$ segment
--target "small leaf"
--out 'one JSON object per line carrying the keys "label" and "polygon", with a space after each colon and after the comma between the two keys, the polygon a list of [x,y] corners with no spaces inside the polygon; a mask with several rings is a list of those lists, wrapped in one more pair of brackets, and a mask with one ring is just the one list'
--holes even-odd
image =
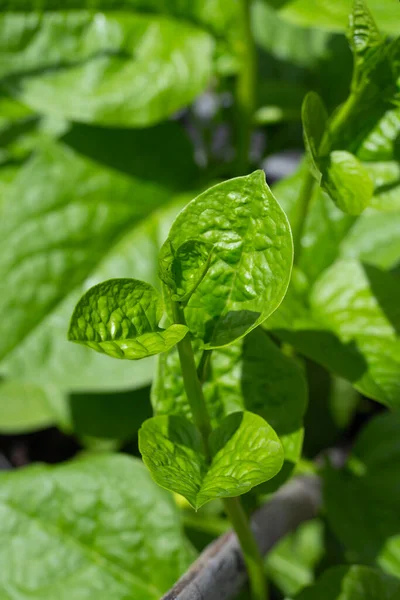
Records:
{"label": "small leaf", "polygon": [[57,598],[111,600],[157,600],[168,590],[191,563],[195,554],[182,532],[182,524],[179,512],[171,495],[156,486],[139,460],[127,455],[88,456],[56,466],[39,465],[0,474],[0,573],[0,598],[26,600],[53,600]]}
{"label": "small leaf", "polygon": [[334,567],[325,572],[313,586],[304,590],[297,598],[297,600],[397,600],[400,591],[400,581],[393,577],[388,576],[377,569],[365,566],[357,565],[345,566]]}
{"label": "small leaf", "polygon": [[158,326],[163,312],[161,298],[156,290],[149,284],[133,279],[112,279],[91,288],[81,299],[78,303],[73,314],[68,335],[69,340],[82,343],[97,351],[113,357],[134,360],[143,358],[166,351],[180,341],[187,334],[187,327],[180,325],[173,325],[162,331]]}
{"label": "small leaf", "polygon": [[173,291],[172,300],[183,302],[188,300],[190,296],[195,290],[203,278],[207,270],[210,263],[213,245],[195,240],[189,240],[180,246],[175,253],[169,240],[167,240],[161,249],[159,260],[159,275],[161,280]]}
{"label": "small leaf", "polygon": [[328,117],[327,111],[319,95],[314,92],[309,92],[304,99],[302,106],[302,119],[304,143],[310,163],[310,168],[313,175],[320,185],[322,177],[319,164],[319,150],[326,126]]}
{"label": "small leaf", "polygon": [[355,156],[348,152],[340,150],[331,152],[327,163],[324,169],[323,186],[337,206],[344,212],[351,215],[359,215],[368,205],[371,201],[374,189],[373,183],[369,175],[367,170]]}
{"label": "small leaf", "polygon": [[214,186],[190,202],[177,217],[172,227],[167,241],[173,255],[185,243],[194,240],[213,246],[213,250],[209,266],[200,283],[190,298],[185,310],[186,321],[191,332],[203,341],[206,348],[215,348],[226,345],[245,335],[268,317],[277,307],[284,297],[290,277],[293,254],[291,231],[286,217],[265,182],[265,175],[261,170],[248,176],[235,178]]}
{"label": "small leaf", "polygon": [[216,498],[234,497],[245,493],[255,486],[274,477],[282,467],[283,459],[283,450],[276,433],[260,416],[247,412],[235,412],[226,417],[218,428],[212,431],[209,440],[211,463],[207,464],[200,433],[192,423],[183,417],[175,416],[159,416],[146,421],[139,432],[139,447],[144,461],[156,482],[163,487],[184,496],[196,510],[209,501]]}
{"label": "small leaf", "polygon": [[363,62],[364,56],[374,48],[378,46],[382,43],[383,37],[379,31],[371,13],[368,8],[364,0],[353,0],[353,9],[349,18],[349,28],[348,37],[352,51],[356,58],[356,64],[358,65]]}

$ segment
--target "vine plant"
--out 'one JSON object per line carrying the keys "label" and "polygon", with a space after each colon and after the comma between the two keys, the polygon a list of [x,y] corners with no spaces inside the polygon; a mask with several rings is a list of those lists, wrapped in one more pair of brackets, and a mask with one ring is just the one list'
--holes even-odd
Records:
{"label": "vine plant", "polygon": [[[260,416],[249,411],[235,411],[212,423],[203,391],[205,371],[212,368],[212,351],[233,343],[247,335],[267,318],[283,300],[290,278],[293,254],[291,231],[286,217],[267,185],[262,170],[249,175],[232,179],[211,188],[190,202],[178,216],[160,253],[159,276],[163,285],[164,301],[151,285],[135,279],[115,279],[94,286],[82,298],[73,312],[68,338],[113,357],[135,360],[166,351],[177,345],[183,381],[190,410],[190,419],[174,413],[154,417],[144,422],[139,434],[139,446],[144,461],[156,482],[163,487],[183,495],[196,510],[214,498],[223,498],[226,512],[232,522],[242,546],[255,598],[260,600],[266,597],[263,563],[238,496],[274,477],[282,468],[284,457],[282,445],[274,429]],[[166,321],[163,330],[158,326],[164,316]]]}

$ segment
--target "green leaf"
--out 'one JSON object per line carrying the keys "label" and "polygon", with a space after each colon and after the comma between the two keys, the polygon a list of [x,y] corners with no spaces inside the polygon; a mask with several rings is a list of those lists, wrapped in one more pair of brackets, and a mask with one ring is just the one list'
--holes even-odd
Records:
{"label": "green leaf", "polygon": [[191,102],[207,85],[212,74],[214,46],[214,40],[208,32],[181,19],[153,14],[106,12],[93,13],[88,6],[88,10],[60,12],[3,13],[0,17],[0,48],[3,59],[0,65],[0,72],[10,93],[34,110],[75,121],[111,126],[142,127],[159,122]]}
{"label": "green leaf", "polygon": [[[348,26],[348,15],[350,14],[353,2],[352,0],[288,0],[280,3],[282,7],[281,13],[283,17],[298,24],[305,26],[318,27],[332,31],[345,31]],[[396,2],[389,0],[368,0],[368,5],[380,28],[388,33],[395,35],[398,34],[398,29],[397,24],[399,16],[399,8]],[[269,0],[272,2],[276,0]]]}
{"label": "green leaf", "polygon": [[253,487],[275,476],[283,465],[283,452],[279,439],[273,429],[260,416],[247,412],[235,412],[226,417],[218,428],[214,429],[209,438],[209,444],[211,455],[211,463],[207,464],[200,433],[194,425],[185,418],[173,415],[155,417],[145,422],[139,432],[139,446],[143,459],[154,479],[159,485],[184,496],[196,510],[209,501],[216,498],[234,497],[246,493]]}
{"label": "green leaf", "polygon": [[[306,218],[299,262],[299,266],[310,282],[315,281],[319,274],[332,264],[339,255],[341,242],[355,222],[355,218],[342,212],[332,201],[328,194],[321,189],[316,189]],[[303,161],[299,169],[292,175],[282,180],[273,186],[273,191],[277,199],[286,213],[292,226],[297,218],[297,203],[299,191],[308,168],[307,161]]]}
{"label": "green leaf", "polygon": [[343,378],[352,382],[355,388],[365,395],[393,408],[400,407],[400,351],[398,301],[400,292],[398,279],[394,276],[369,265],[363,265],[355,261],[338,261],[322,275],[311,289],[300,287],[294,280],[281,307],[265,325],[282,340],[293,345],[298,351]]}
{"label": "green leaf", "polygon": [[257,171],[249,176],[234,178],[211,188],[196,198],[180,213],[172,226],[167,242],[172,252],[176,252],[181,246],[191,240],[196,240],[213,246],[213,252],[207,272],[191,297],[185,309],[185,316],[190,331],[204,342],[205,348],[215,348],[226,345],[245,335],[263,321],[277,308],[285,294],[289,280],[293,255],[292,237],[287,219],[265,182],[263,171]]}
{"label": "green leaf", "polygon": [[54,422],[54,414],[49,397],[54,392],[46,390],[42,387],[27,383],[12,381],[0,381],[0,434],[8,434],[23,433],[37,430],[51,426]]}
{"label": "green leaf", "polygon": [[190,564],[194,554],[183,534],[179,513],[171,497],[153,483],[140,461],[123,455],[88,457],[54,467],[40,465],[0,475],[0,509],[2,516],[0,528],[0,596],[14,600],[50,600],[56,597],[74,598],[95,597],[101,600],[136,598],[147,600],[158,600]]}
{"label": "green leaf", "polygon": [[348,37],[351,49],[355,57],[355,68],[360,68],[373,50],[381,45],[383,38],[378,29],[372,15],[369,10],[364,0],[353,0],[353,7],[349,17],[349,26]]}
{"label": "green leaf", "polygon": [[[247,410],[259,415],[271,425],[278,435],[285,453],[285,464],[279,475],[268,483],[268,488],[275,487],[288,477],[301,455],[303,436],[302,420],[307,406],[307,385],[303,372],[294,360],[284,355],[281,351],[259,327],[244,338],[229,346],[213,351],[208,368],[205,373],[203,388],[206,402],[213,426],[219,426],[224,418],[233,412]],[[152,388],[151,397],[154,413],[158,415],[177,415],[192,419],[190,407],[184,388],[178,353],[174,350],[159,356],[157,369]],[[198,363],[202,353],[197,349],[196,355]]]}
{"label": "green leaf", "polygon": [[364,566],[354,565],[349,566],[334,567],[325,572],[313,587],[305,590],[298,596],[298,600],[320,600],[322,597],[325,600],[378,600],[395,600],[400,592],[400,583],[397,579],[388,576],[377,569]]}
{"label": "green leaf", "polygon": [[400,415],[387,413],[378,416],[368,423],[359,436],[344,469],[338,472],[330,468],[324,474],[324,496],[328,519],[333,531],[354,559],[364,562],[375,563],[389,573],[400,577],[400,517],[398,509],[400,498],[398,483],[400,475]]}
{"label": "green leaf", "polygon": [[188,330],[184,325],[172,325],[165,330],[159,329],[159,323],[163,314],[163,307],[160,295],[150,284],[134,279],[113,279],[92,287],[79,301],[72,316],[68,334],[68,340],[82,343],[99,352],[115,358],[137,360],[166,351],[180,341],[186,334]]}
{"label": "green leaf", "polygon": [[374,187],[367,170],[357,158],[349,152],[343,150],[330,152],[329,158],[325,166],[324,171],[323,186],[337,206],[344,212],[351,215],[359,215],[368,205],[372,198]]}
{"label": "green leaf", "polygon": [[189,240],[180,246],[175,252],[168,239],[161,249],[159,260],[159,277],[173,292],[171,296],[172,300],[183,302],[188,300],[191,295],[195,290],[205,275],[211,261],[212,245],[195,240]]}
{"label": "green leaf", "polygon": [[[2,323],[0,341],[0,359],[5,356],[51,313],[74,289],[78,289],[97,268],[98,264],[112,252],[117,243],[155,209],[171,199],[171,195],[185,185],[187,175],[182,173],[178,155],[187,163],[188,170],[194,172],[190,157],[190,145],[180,128],[173,122],[141,132],[132,131],[129,139],[119,136],[115,130],[86,130],[87,136],[92,136],[99,146],[104,145],[114,149],[119,140],[131,157],[129,175],[104,166],[98,159],[85,156],[85,149],[80,148],[79,139],[70,135],[75,151],[67,145],[48,144],[21,168],[11,184],[7,186],[2,212],[0,239],[1,311],[8,316]],[[171,159],[155,152],[162,140],[166,141],[171,134],[174,138],[173,143],[178,154]],[[154,168],[164,161],[163,169]],[[129,270],[121,276],[130,276]]]}
{"label": "green leaf", "polygon": [[314,92],[309,92],[305,97],[302,106],[302,117],[304,144],[306,149],[312,174],[320,185],[322,177],[319,164],[319,150],[326,126],[328,117],[326,109],[319,95]]}

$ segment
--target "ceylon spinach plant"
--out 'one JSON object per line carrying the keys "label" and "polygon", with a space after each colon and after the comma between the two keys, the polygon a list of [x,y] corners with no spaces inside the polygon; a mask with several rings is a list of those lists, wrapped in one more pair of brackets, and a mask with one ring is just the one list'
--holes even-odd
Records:
{"label": "ceylon spinach plant", "polygon": [[[271,597],[338,600],[396,600],[400,597],[399,476],[400,341],[399,337],[400,191],[399,180],[400,86],[399,5],[395,0],[369,0],[380,29],[363,0],[289,1],[96,0],[86,3],[69,0],[0,0],[0,310],[0,433],[28,432],[52,425],[77,436],[86,453],[63,464],[11,470],[0,474],[0,600],[59,599],[158,600],[190,565],[206,543],[197,536],[200,530],[212,539],[233,525],[244,552],[253,598],[263,600],[268,596],[267,577],[273,584]],[[323,514],[281,540],[264,562],[249,526],[249,514],[294,474],[312,471],[323,479]],[[289,149],[301,138],[301,122],[306,155],[295,172],[269,188],[260,165],[253,129],[267,139],[267,154]],[[344,468],[303,460],[345,440]],[[138,432],[140,454],[132,445],[126,454],[115,452]],[[212,117],[203,119],[200,97],[216,105]],[[192,147],[182,123],[195,140],[197,165],[192,159]],[[348,38],[354,65],[343,32],[350,12]],[[234,135],[221,152],[217,140]],[[68,337],[79,345],[66,343],[65,331],[72,312]]]}
{"label": "ceylon spinach plant", "polygon": [[[163,488],[182,494],[196,510],[212,499],[224,498],[224,505],[239,537],[246,560],[254,597],[261,600],[266,594],[262,560],[245,515],[237,497],[275,476],[283,466],[284,452],[277,433],[261,416],[249,411],[230,411],[213,427],[201,384],[210,366],[211,352],[241,339],[266,320],[281,302],[289,283],[293,254],[291,231],[286,217],[267,185],[262,170],[251,175],[232,179],[211,188],[196,198],[178,215],[160,252],[159,276],[164,285],[164,305],[157,291],[150,284],[134,279],[114,279],[94,286],[80,300],[71,319],[69,339],[116,358],[136,360],[177,347],[191,419],[175,414],[173,390],[169,402],[172,407],[171,414],[156,416],[144,422],[139,433],[139,444],[143,459],[155,479]],[[159,327],[165,312],[169,313],[165,330]],[[200,355],[196,362],[191,336]],[[161,374],[158,386],[165,385]]]}

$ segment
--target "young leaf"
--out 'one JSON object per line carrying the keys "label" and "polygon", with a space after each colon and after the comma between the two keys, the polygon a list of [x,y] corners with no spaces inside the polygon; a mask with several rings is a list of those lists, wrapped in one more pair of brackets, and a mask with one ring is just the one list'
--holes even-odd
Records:
{"label": "young leaf", "polygon": [[159,263],[159,277],[173,292],[171,296],[172,300],[183,302],[188,300],[190,296],[195,290],[203,278],[207,270],[210,263],[213,245],[195,240],[189,240],[180,246],[175,253],[175,251],[167,239],[160,252]]}
{"label": "young leaf", "polygon": [[375,48],[380,46],[383,40],[383,36],[381,35],[377,26],[364,0],[353,0],[353,9],[349,17],[349,28],[348,37],[350,45],[356,60],[355,64],[357,69],[364,62],[364,58]]}
{"label": "young leaf", "polygon": [[180,341],[186,334],[188,330],[186,326],[180,325],[172,325],[165,330],[161,330],[158,325],[161,319],[163,311],[161,298],[156,290],[149,284],[133,279],[113,279],[92,287],[79,301],[72,316],[68,336],[68,340],[82,343],[95,350],[116,358],[135,360],[143,358],[166,351]]}
{"label": "young leaf", "polygon": [[139,460],[122,455],[102,455],[83,458],[73,462],[51,467],[39,465],[0,475],[0,508],[2,516],[0,524],[0,597],[5,598],[18,598],[22,600],[52,600],[56,598],[97,598],[101,600],[125,600],[129,598],[144,600],[158,600],[172,585],[193,560],[194,553],[183,534],[180,516],[175,503],[170,495],[156,486]]}
{"label": "young leaf", "polygon": [[[226,345],[245,335],[268,317],[279,305],[285,294],[289,281],[293,255],[292,237],[287,219],[265,182],[263,171],[257,171],[250,175],[232,179],[211,188],[196,198],[179,214],[172,227],[166,243],[171,259],[181,246],[193,240],[213,246],[213,250],[208,268],[185,308],[185,316],[190,331],[204,342],[205,348],[215,348]],[[181,273],[182,279],[190,279],[192,275],[190,262]],[[161,256],[168,254],[164,249]],[[163,260],[163,269],[167,268]]]}
{"label": "young leaf", "polygon": [[310,168],[313,175],[320,185],[322,176],[319,164],[319,149],[325,130],[328,117],[327,111],[319,95],[314,92],[309,92],[304,99],[302,106],[302,118],[304,143],[310,164]]}
{"label": "young leaf", "polygon": [[180,416],[161,416],[146,420],[139,432],[139,447],[144,461],[156,482],[163,487],[183,495],[196,510],[209,501],[216,498],[234,497],[245,493],[255,486],[274,477],[282,467],[283,459],[283,450],[276,433],[260,416],[247,412],[235,412],[226,417],[218,428],[214,429],[209,438],[209,444],[212,463],[208,464],[204,452],[200,433],[191,422]]}
{"label": "young leaf", "polygon": [[400,476],[400,450],[398,441],[400,436],[400,418],[398,414],[388,413],[374,418],[362,431],[354,446],[345,468],[341,472],[328,467],[324,475],[324,495],[328,519],[334,532],[345,547],[358,561],[370,563],[374,562],[393,575],[400,576],[400,516],[397,508],[400,501],[400,491],[397,484]]}
{"label": "young leaf", "polygon": [[[259,415],[271,425],[279,437],[285,452],[285,464],[279,475],[268,482],[268,488],[275,487],[290,475],[301,454],[303,435],[303,418],[307,405],[307,384],[303,372],[294,360],[286,356],[261,328],[257,328],[244,338],[226,347],[213,351],[208,368],[205,373],[203,391],[213,426],[218,426],[226,416],[233,412],[246,410]],[[172,350],[158,357],[158,366],[152,388],[151,397],[154,413],[158,415],[172,414],[192,418],[190,408],[184,388],[178,354],[173,348]],[[200,361],[201,351],[197,349],[196,355]]]}
{"label": "young leaf", "polygon": [[400,582],[396,578],[388,576],[377,569],[359,565],[350,565],[352,566],[334,567],[325,572],[316,583],[315,585],[304,590],[296,599],[300,600],[348,600],[396,600],[400,592]]}
{"label": "young leaf", "polygon": [[373,196],[374,186],[366,168],[362,164],[354,155],[346,151],[338,150],[330,153],[330,154],[324,169],[323,186],[337,206],[344,212],[351,215],[358,215],[368,206]]}

